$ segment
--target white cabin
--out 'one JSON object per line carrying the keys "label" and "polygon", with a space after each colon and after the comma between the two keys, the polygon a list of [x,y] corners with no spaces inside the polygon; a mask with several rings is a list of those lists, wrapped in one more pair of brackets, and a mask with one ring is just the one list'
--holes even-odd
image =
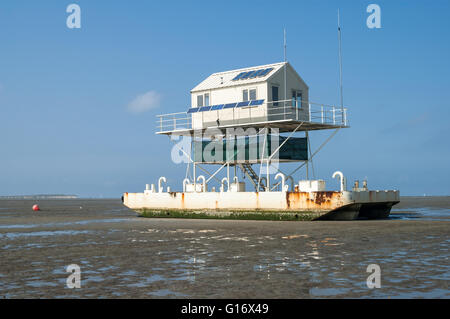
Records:
{"label": "white cabin", "polygon": [[270,64],[216,73],[211,75],[191,90],[191,108],[187,111],[192,117],[192,129],[204,129],[210,127],[220,127],[237,125],[241,124],[294,119],[298,120],[309,121],[309,87],[287,61],[282,63]]}

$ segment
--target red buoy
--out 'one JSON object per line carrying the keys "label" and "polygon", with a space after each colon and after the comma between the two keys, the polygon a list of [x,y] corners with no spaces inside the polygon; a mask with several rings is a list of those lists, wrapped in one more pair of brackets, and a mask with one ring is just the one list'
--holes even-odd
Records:
{"label": "red buoy", "polygon": [[36,204],[32,207],[33,211],[39,211],[40,209],[38,205]]}

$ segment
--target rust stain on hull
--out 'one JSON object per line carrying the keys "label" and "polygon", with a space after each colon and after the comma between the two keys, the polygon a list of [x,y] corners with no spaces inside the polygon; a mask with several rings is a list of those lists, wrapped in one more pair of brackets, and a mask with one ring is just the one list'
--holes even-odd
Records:
{"label": "rust stain on hull", "polygon": [[181,208],[184,209],[185,207],[185,193],[181,193],[182,197],[181,195]]}
{"label": "rust stain on hull", "polygon": [[322,210],[331,210],[339,207],[342,198],[340,192],[326,191],[321,192],[286,192],[286,197],[287,209],[296,210],[301,209]]}
{"label": "rust stain on hull", "polygon": [[256,209],[259,209],[260,205],[259,204],[259,192],[256,192]]}
{"label": "rust stain on hull", "polygon": [[324,204],[326,204],[330,202],[334,195],[335,194],[339,194],[337,193],[328,191],[326,192],[319,192],[315,193],[316,195],[315,200],[315,204],[319,205],[320,206]]}

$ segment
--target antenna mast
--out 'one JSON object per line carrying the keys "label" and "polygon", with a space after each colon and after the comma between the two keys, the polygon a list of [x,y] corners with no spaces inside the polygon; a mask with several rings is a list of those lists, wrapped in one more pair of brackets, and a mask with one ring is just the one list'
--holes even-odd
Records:
{"label": "antenna mast", "polygon": [[[284,99],[287,100],[287,89],[286,84],[287,86],[286,75],[286,70],[287,54],[286,55],[287,49],[286,34],[286,30],[284,27],[284,63],[285,61],[284,70],[284,82],[285,94]],[[286,103],[285,101],[284,104]]]}
{"label": "antenna mast", "polygon": [[340,13],[338,8],[338,33],[339,53],[339,69],[340,93],[340,100],[342,116],[343,116],[344,112],[343,99],[343,90],[342,71],[342,59],[341,36],[340,17]]}

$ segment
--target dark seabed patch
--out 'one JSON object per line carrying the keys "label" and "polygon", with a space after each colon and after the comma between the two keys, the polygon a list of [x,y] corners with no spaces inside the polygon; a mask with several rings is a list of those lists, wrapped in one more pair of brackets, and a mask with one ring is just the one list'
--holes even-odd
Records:
{"label": "dark seabed patch", "polygon": [[[138,218],[136,213],[122,206],[119,200],[38,200],[42,211],[34,212],[30,209],[34,201],[0,200],[0,297],[13,298],[301,298],[449,298],[449,219],[450,201],[448,197],[432,198],[402,198],[400,205],[396,206],[390,219],[377,221],[325,222],[293,222]],[[81,289],[68,289],[65,283],[69,275],[65,268],[72,264],[80,265],[81,272]],[[368,275],[367,268],[372,263],[381,267],[381,288],[369,289],[366,283]]]}

